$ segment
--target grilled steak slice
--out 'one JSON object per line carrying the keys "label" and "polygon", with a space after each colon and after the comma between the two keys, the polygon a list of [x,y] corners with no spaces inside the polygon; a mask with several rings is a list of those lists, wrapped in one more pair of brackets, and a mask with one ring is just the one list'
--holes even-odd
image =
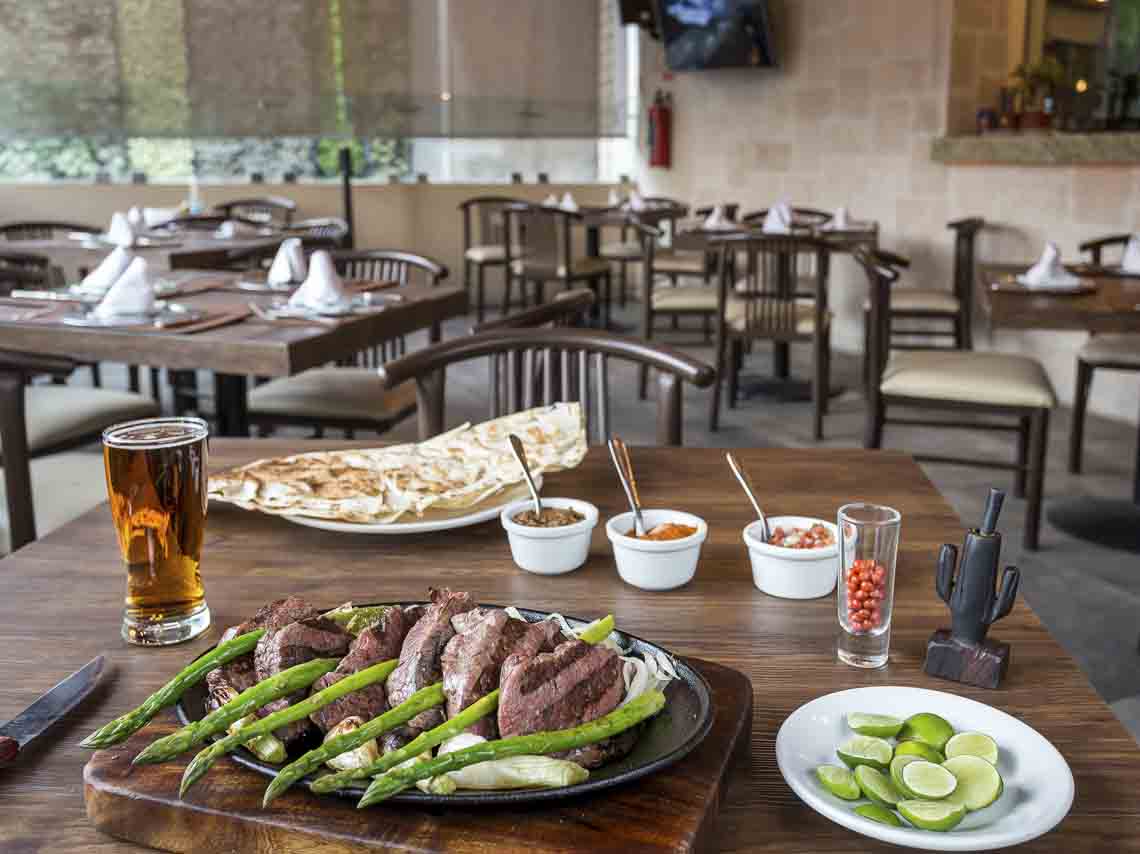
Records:
{"label": "grilled steak slice", "polygon": [[[313,686],[312,690],[316,692],[350,675],[375,664],[398,658],[407,629],[404,611],[395,607],[388,610],[379,622],[361,632],[351,644],[348,652],[334,671],[322,677]],[[353,692],[312,714],[310,718],[324,733],[346,718],[355,715],[367,721],[381,714],[388,709],[384,683],[374,683],[363,689]]]}
{"label": "grilled steak slice", "polygon": [[[389,706],[393,708],[407,700],[414,692],[442,680],[441,654],[455,633],[451,620],[457,615],[472,610],[476,605],[466,592],[455,592],[445,589],[429,589],[430,604],[423,615],[406,635],[400,654],[400,663],[387,681],[387,695]],[[385,738],[385,747],[395,744],[402,738],[405,742],[419,732],[443,722],[443,712],[437,707],[420,713],[399,730]]]}
{"label": "grilled steak slice", "polygon": [[[624,693],[621,661],[617,654],[604,647],[590,645],[578,639],[562,643],[551,653],[541,653],[528,659],[517,654],[509,657],[502,667],[498,723],[501,736],[505,737],[569,728],[602,716],[616,708]],[[586,760],[600,758],[586,756]]]}
{"label": "grilled steak slice", "polygon": [[[500,668],[509,655],[517,654],[528,659],[541,651],[553,649],[555,641],[561,636],[560,627],[552,620],[533,624],[509,617],[505,611],[477,609],[454,616],[451,624],[458,632],[448,643],[441,658],[447,717],[452,718],[465,708],[498,687]],[[490,739],[497,738],[497,725],[494,716],[488,716],[475,723],[467,731]]]}
{"label": "grilled steak slice", "polygon": [[[341,657],[348,651],[352,636],[334,622],[318,615],[294,622],[262,637],[254,652],[256,676],[261,680],[301,663],[323,657]],[[297,740],[309,732],[312,726],[307,718],[287,725],[274,731],[276,737],[287,743]],[[257,712],[261,718],[283,709],[306,696],[306,691],[301,691],[267,704]]]}
{"label": "grilled steak slice", "polygon": [[[291,596],[265,605],[250,619],[236,626],[228,628],[221,636],[220,643],[259,628],[267,628],[267,634],[298,620],[317,615],[317,610],[299,597]],[[224,705],[227,688],[239,693],[253,686],[258,680],[255,673],[254,652],[249,652],[208,673],[206,679],[213,707]]]}

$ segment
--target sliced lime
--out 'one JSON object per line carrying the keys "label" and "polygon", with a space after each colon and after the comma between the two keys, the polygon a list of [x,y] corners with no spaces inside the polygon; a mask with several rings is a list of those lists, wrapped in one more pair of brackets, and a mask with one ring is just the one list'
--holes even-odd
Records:
{"label": "sliced lime", "polygon": [[866,797],[874,803],[887,808],[893,808],[902,797],[899,793],[889,777],[885,774],[867,765],[861,765],[854,770],[854,778],[863,794]]}
{"label": "sliced lime", "polygon": [[999,753],[997,743],[989,736],[979,732],[964,732],[955,735],[946,742],[945,749],[945,755],[947,759],[965,755],[980,757],[992,765],[997,766]]}
{"label": "sliced lime", "polygon": [[958,825],[967,814],[964,806],[943,801],[905,800],[898,803],[898,811],[908,821],[917,828],[934,831],[949,831]]}
{"label": "sliced lime", "polygon": [[854,731],[862,735],[887,738],[896,736],[903,725],[903,720],[892,716],[876,714],[856,713],[847,714],[847,724]]}
{"label": "sliced lime", "polygon": [[1002,794],[1004,787],[1003,780],[995,767],[982,757],[963,754],[947,760],[942,767],[952,773],[958,782],[956,788],[946,799],[948,803],[960,804],[970,811],[980,810],[994,803]]}
{"label": "sliced lime", "polygon": [[920,756],[913,755],[896,756],[890,763],[890,774],[892,781],[901,795],[908,798],[918,797],[907,788],[902,776],[902,771],[908,764],[918,761],[922,761]]}
{"label": "sliced lime", "polygon": [[887,770],[893,754],[893,749],[890,743],[880,738],[868,736],[855,736],[842,745],[837,750],[837,755],[848,766],[853,769],[860,765],[869,765],[879,770]]}
{"label": "sliced lime", "polygon": [[944,756],[937,750],[924,742],[915,740],[906,740],[901,742],[895,747],[894,756],[899,756],[912,755],[930,762],[937,764],[941,764],[944,760]]}
{"label": "sliced lime", "polygon": [[844,800],[858,800],[861,796],[861,791],[851,771],[845,767],[829,765],[822,765],[815,768],[815,773],[821,784],[832,794]]}
{"label": "sliced lime", "polygon": [[945,798],[955,790],[957,785],[957,777],[944,767],[921,759],[905,766],[900,773],[908,791],[912,792],[920,798],[934,800]]}
{"label": "sliced lime", "polygon": [[866,804],[853,808],[855,813],[867,819],[892,826],[901,827],[902,823],[892,811],[876,804]]}
{"label": "sliced lime", "polygon": [[913,715],[906,720],[898,735],[899,739],[912,739],[926,743],[937,750],[942,751],[946,743],[954,734],[954,729],[946,720],[933,713],[925,712]]}

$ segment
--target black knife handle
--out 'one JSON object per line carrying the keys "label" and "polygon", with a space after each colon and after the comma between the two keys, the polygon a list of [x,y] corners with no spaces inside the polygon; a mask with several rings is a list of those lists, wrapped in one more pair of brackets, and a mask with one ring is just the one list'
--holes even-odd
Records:
{"label": "black knife handle", "polygon": [[17,756],[19,752],[19,745],[17,741],[7,736],[0,736],[0,765],[6,764],[14,760]]}

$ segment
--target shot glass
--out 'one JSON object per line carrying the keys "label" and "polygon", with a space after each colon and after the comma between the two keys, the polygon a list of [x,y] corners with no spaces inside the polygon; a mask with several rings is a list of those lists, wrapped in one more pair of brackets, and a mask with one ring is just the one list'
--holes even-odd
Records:
{"label": "shot glass", "polygon": [[897,553],[901,516],[893,508],[867,503],[850,503],[838,510],[839,556],[837,596],[839,631],[837,646],[838,659],[850,665],[863,668],[882,668],[888,660]]}

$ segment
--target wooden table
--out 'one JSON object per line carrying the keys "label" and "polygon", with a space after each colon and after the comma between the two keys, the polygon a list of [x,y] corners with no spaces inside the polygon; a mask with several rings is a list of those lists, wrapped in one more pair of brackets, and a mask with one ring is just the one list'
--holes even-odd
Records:
{"label": "wooden table", "polygon": [[[190,334],[179,334],[176,329],[166,331],[75,327],[58,324],[0,322],[0,339],[11,350],[66,356],[83,361],[113,361],[183,370],[214,370],[220,431],[224,435],[249,435],[246,408],[247,375],[286,376],[339,359],[347,358],[375,344],[428,327],[432,341],[438,340],[441,322],[467,312],[467,297],[463,287],[434,287],[416,284],[399,288],[403,301],[390,303],[382,310],[322,323],[270,322],[251,316],[237,323]],[[243,292],[217,289],[176,298],[178,303],[216,314],[247,310],[250,302],[267,305],[281,295]],[[221,282],[237,277],[226,274],[202,273]]]}
{"label": "wooden table", "polygon": [[[1070,268],[1095,286],[1094,292],[1081,294],[1035,294],[1010,285],[1010,277],[1026,271],[1030,264],[980,264],[976,276],[976,290],[979,304],[991,329],[1072,330],[1106,333],[1140,332],[1140,278],[1100,274],[1094,269],[1079,265]],[[1086,497],[1052,500],[1046,510],[1049,521],[1060,529],[1076,537],[1106,546],[1140,551],[1140,432],[1138,428],[1132,500]]]}
{"label": "wooden table", "polygon": [[[724,797],[717,847],[727,851],[818,852],[898,852],[832,824],[798,801],[775,767],[774,740],[779,725],[797,706],[830,691],[866,685],[913,685],[966,695],[1011,713],[1040,731],[1060,749],[1076,775],[1076,799],[1071,813],[1056,830],[1018,850],[1050,852],[1140,852],[1140,749],[1069,657],[1022,601],[994,632],[1013,647],[1011,669],[1001,690],[987,691],[928,678],[921,669],[927,637],[949,618],[933,589],[935,551],[942,542],[961,542],[961,526],[951,509],[909,457],[901,453],[830,449],[762,449],[737,452],[757,483],[764,484],[767,510],[833,517],[839,504],[859,497],[899,508],[903,519],[890,665],[878,672],[861,671],[839,664],[835,657],[836,600],[793,601],[770,598],[754,588],[740,532],[753,517],[718,450],[633,449],[642,496],[650,506],[674,504],[702,515],[711,527],[695,580],[680,590],[652,595],[620,582],[601,525],[596,529],[588,564],[560,578],[530,575],[515,568],[498,522],[450,532],[408,537],[351,537],[295,526],[282,520],[215,504],[209,515],[202,573],[215,623],[205,636],[183,646],[161,650],[129,648],[118,639],[124,580],[107,507],[99,507],[1,562],[0,633],[0,720],[15,714],[61,677],[103,651],[118,675],[16,765],[0,772],[0,850],[120,852],[139,850],[96,833],[84,817],[81,772],[89,755],[75,744],[97,725],[137,704],[189,659],[216,641],[219,632],[270,600],[294,592],[318,603],[415,599],[432,583],[468,590],[479,600],[557,609],[587,617],[612,610],[620,627],[666,644],[679,653],[713,660],[748,673],[755,688],[750,758],[737,768]],[[546,494],[579,496],[598,504],[603,520],[625,508],[605,449],[594,448],[575,471],[548,475]],[[212,442],[213,467],[305,449],[352,444],[277,440]],[[456,848],[476,846],[446,813],[423,814],[423,838],[408,843],[452,841]],[[574,829],[559,841],[570,844]]]}

